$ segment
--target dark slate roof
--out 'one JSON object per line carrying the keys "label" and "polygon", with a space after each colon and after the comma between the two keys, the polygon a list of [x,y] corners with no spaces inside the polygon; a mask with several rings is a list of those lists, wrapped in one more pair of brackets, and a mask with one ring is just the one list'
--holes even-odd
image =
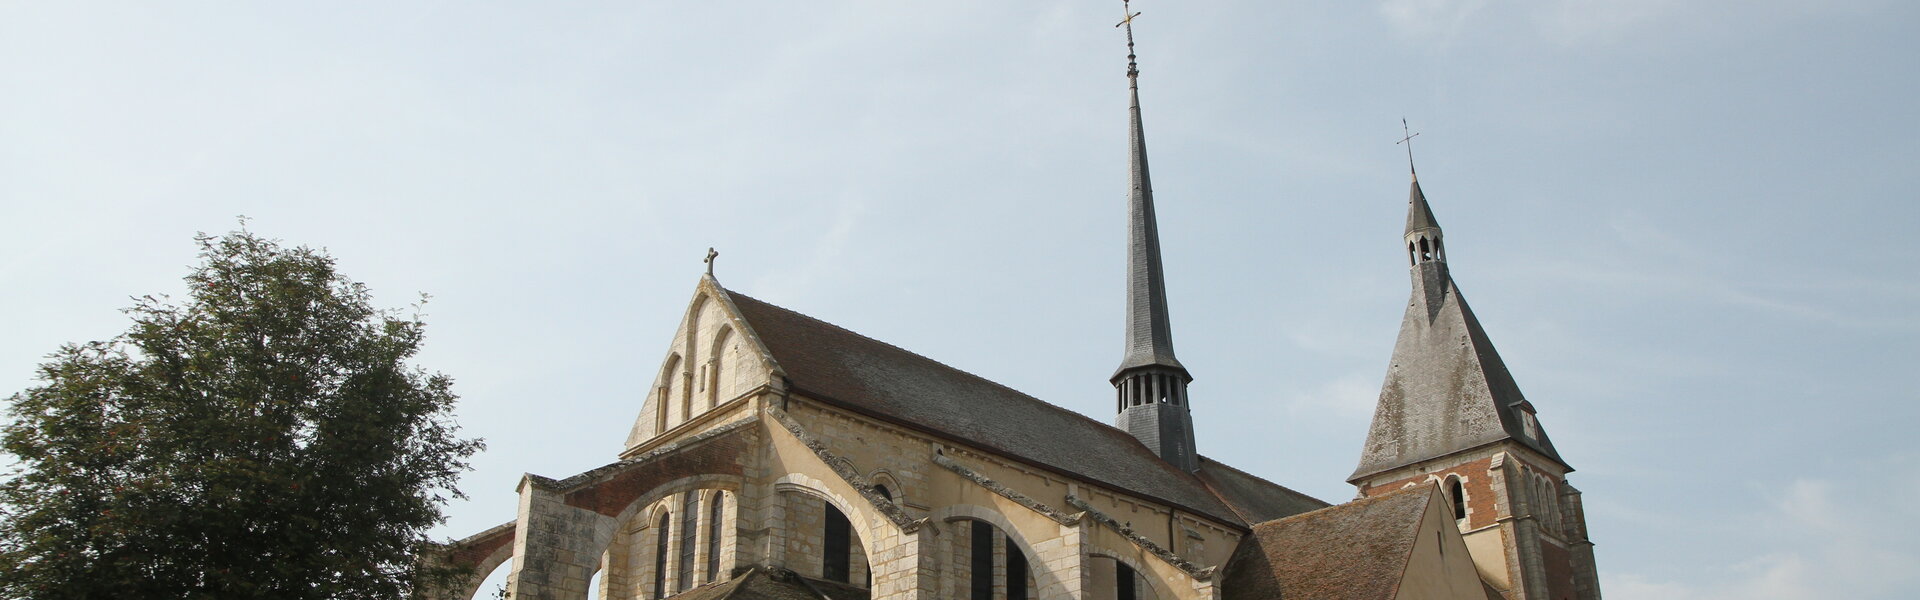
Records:
{"label": "dark slate roof", "polygon": [[[1231,525],[1247,525],[1238,512],[1194,475],[1174,468],[1124,431],[933,360],[808,316],[729,291],[735,305],[798,392],[843,408],[918,429],[1125,492],[1153,498]],[[1216,479],[1234,500],[1245,504],[1250,514],[1286,513],[1306,496],[1223,468]]]}
{"label": "dark slate roof", "polygon": [[1174,354],[1155,211],[1139,99],[1136,71],[1130,74],[1131,97],[1130,114],[1130,169],[1127,309],[1123,360],[1115,374],[1142,366],[1161,366],[1186,371]]}
{"label": "dark slate roof", "polygon": [[1423,191],[1415,175],[1412,181],[1410,190],[1409,209],[1405,233],[1409,234],[1422,229],[1438,229],[1439,226],[1431,208],[1424,196]]}
{"label": "dark slate roof", "polygon": [[1327,507],[1327,503],[1202,456],[1199,477],[1213,493],[1224,501],[1247,523],[1257,523],[1286,517]]}
{"label": "dark slate roof", "polygon": [[1395,598],[1435,485],[1417,487],[1255,525],[1251,534],[1243,538],[1225,568],[1221,585],[1223,600],[1383,600]]}
{"label": "dark slate roof", "polygon": [[1449,275],[1445,262],[1425,262],[1413,267],[1413,290],[1359,465],[1349,481],[1413,463],[1504,440],[1514,440],[1565,466],[1542,426],[1537,425],[1530,435],[1521,416],[1532,409]]}

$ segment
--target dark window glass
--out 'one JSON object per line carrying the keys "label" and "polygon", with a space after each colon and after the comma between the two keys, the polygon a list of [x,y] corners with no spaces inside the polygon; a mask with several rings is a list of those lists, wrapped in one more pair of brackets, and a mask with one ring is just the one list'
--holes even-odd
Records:
{"label": "dark window glass", "polygon": [[1451,500],[1455,519],[1462,519],[1466,518],[1466,503],[1463,486],[1461,480],[1457,478],[1449,478],[1449,484],[1447,492]]}
{"label": "dark window glass", "polygon": [[971,538],[971,600],[992,600],[993,584],[993,528],[989,523],[973,520]]}
{"label": "dark window glass", "polygon": [[851,538],[850,523],[845,515],[831,504],[826,504],[825,511],[823,541],[823,560],[822,577],[827,580],[841,582],[850,582],[850,570]]}
{"label": "dark window glass", "polygon": [[1118,600],[1137,600],[1135,585],[1135,571],[1128,565],[1116,560],[1116,587]]}
{"label": "dark window glass", "polygon": [[667,556],[669,549],[671,515],[663,512],[655,528],[657,540],[655,568],[654,572],[655,578],[653,590],[653,598],[657,599],[666,597]]}
{"label": "dark window glass", "polygon": [[678,589],[684,591],[694,586],[694,562],[697,546],[697,522],[699,514],[699,493],[695,491],[685,493],[681,512],[680,551],[678,559]]}
{"label": "dark window glass", "polygon": [[707,566],[705,580],[710,581],[717,580],[720,563],[721,539],[723,516],[724,497],[722,493],[716,491],[711,498],[710,505],[709,526],[707,540]]}
{"label": "dark window glass", "polygon": [[884,485],[875,485],[875,491],[888,500],[893,500],[893,496],[889,489]]}
{"label": "dark window glass", "polygon": [[1027,600],[1027,580],[1028,564],[1023,552],[1009,539],[1006,545],[1006,564],[1005,583],[1007,591],[1007,600]]}

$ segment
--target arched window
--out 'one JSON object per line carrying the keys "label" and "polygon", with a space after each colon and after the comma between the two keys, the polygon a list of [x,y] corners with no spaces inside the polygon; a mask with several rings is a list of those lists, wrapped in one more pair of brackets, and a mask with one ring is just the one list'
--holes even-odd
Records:
{"label": "arched window", "polygon": [[723,396],[722,389],[727,381],[723,372],[726,355],[732,335],[731,329],[727,327],[722,327],[715,337],[714,342],[711,346],[709,359],[710,369],[710,379],[706,382],[707,390],[706,407],[710,408],[730,398]]}
{"label": "arched window", "polygon": [[666,588],[669,546],[669,541],[671,537],[671,514],[662,510],[655,526],[657,543],[656,548],[654,574],[653,598],[658,599],[667,597],[667,586]]}
{"label": "arched window", "polygon": [[1450,476],[1447,481],[1446,491],[1452,504],[1453,516],[1456,520],[1467,518],[1467,506],[1464,487],[1460,478],[1456,476]]}
{"label": "arched window", "polygon": [[825,504],[824,527],[822,538],[823,559],[822,568],[822,579],[845,583],[850,583],[851,565],[851,527],[848,518],[832,504]]}
{"label": "arched window", "polygon": [[1117,600],[1137,600],[1136,583],[1136,576],[1132,567],[1124,562],[1116,561],[1116,579],[1115,584]]}
{"label": "arched window", "polygon": [[709,582],[718,580],[722,539],[723,523],[724,492],[714,491],[709,500],[709,509],[707,545],[707,564],[705,580]]}
{"label": "arched window", "polygon": [[1007,600],[1028,600],[1027,587],[1028,562],[1022,550],[1009,539],[1005,546],[1006,564],[1004,579]]}
{"label": "arched window", "polygon": [[970,596],[971,600],[993,600],[993,527],[988,523],[976,520],[971,522],[970,542],[971,550],[971,559]]}
{"label": "arched window", "polygon": [[680,387],[673,385],[681,379],[681,357],[677,352],[669,356],[658,378],[656,409],[656,435],[665,431],[671,422],[669,418],[674,402],[675,392]]}
{"label": "arched window", "polygon": [[875,492],[891,502],[893,499],[893,494],[884,484],[874,485],[875,489]]}
{"label": "arched window", "polygon": [[681,512],[680,552],[678,558],[678,589],[683,592],[694,586],[694,562],[697,546],[697,532],[699,512],[699,491],[689,491],[684,494]]}

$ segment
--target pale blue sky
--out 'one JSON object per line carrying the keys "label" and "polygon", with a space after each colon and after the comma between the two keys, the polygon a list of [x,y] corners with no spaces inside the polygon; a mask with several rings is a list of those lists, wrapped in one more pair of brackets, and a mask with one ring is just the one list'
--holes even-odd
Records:
{"label": "pale blue sky", "polygon": [[[922,3],[0,3],[0,286],[0,390],[25,388],[40,357],[62,344],[121,332],[129,295],[180,291],[197,231],[224,232],[244,213],[257,233],[327,248],[388,307],[432,293],[426,366],[456,377],[465,429],[489,440],[443,533],[457,537],[512,519],[519,474],[570,475],[614,458],[711,246],[720,247],[719,279],[732,288],[907,348],[1105,420],[1120,349],[1125,181],[1125,77],[1118,2]],[[1920,348],[1920,253],[1915,250],[1920,4],[1890,0],[1418,0],[1140,3],[1139,37],[1145,110],[1178,352],[1198,379],[1191,390],[1201,451],[1329,501],[1343,501],[1409,288],[1399,246],[1407,186],[1398,119],[1412,121],[1424,186],[1447,233],[1453,273],[1566,458],[1584,495],[1608,598],[1901,598],[1915,586],[1920,455],[1906,436],[1920,418],[1910,364]]]}

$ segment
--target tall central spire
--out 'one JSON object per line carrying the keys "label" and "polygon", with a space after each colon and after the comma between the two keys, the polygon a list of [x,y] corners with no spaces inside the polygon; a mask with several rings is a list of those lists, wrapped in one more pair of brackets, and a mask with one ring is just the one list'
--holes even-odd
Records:
{"label": "tall central spire", "polygon": [[1116,426],[1128,431],[1166,461],[1190,473],[1198,468],[1186,389],[1192,378],[1174,354],[1139,97],[1139,76],[1131,27],[1135,14],[1123,0],[1124,19],[1117,25],[1127,30],[1130,100],[1130,172],[1127,304],[1124,360],[1110,380],[1118,394]]}

